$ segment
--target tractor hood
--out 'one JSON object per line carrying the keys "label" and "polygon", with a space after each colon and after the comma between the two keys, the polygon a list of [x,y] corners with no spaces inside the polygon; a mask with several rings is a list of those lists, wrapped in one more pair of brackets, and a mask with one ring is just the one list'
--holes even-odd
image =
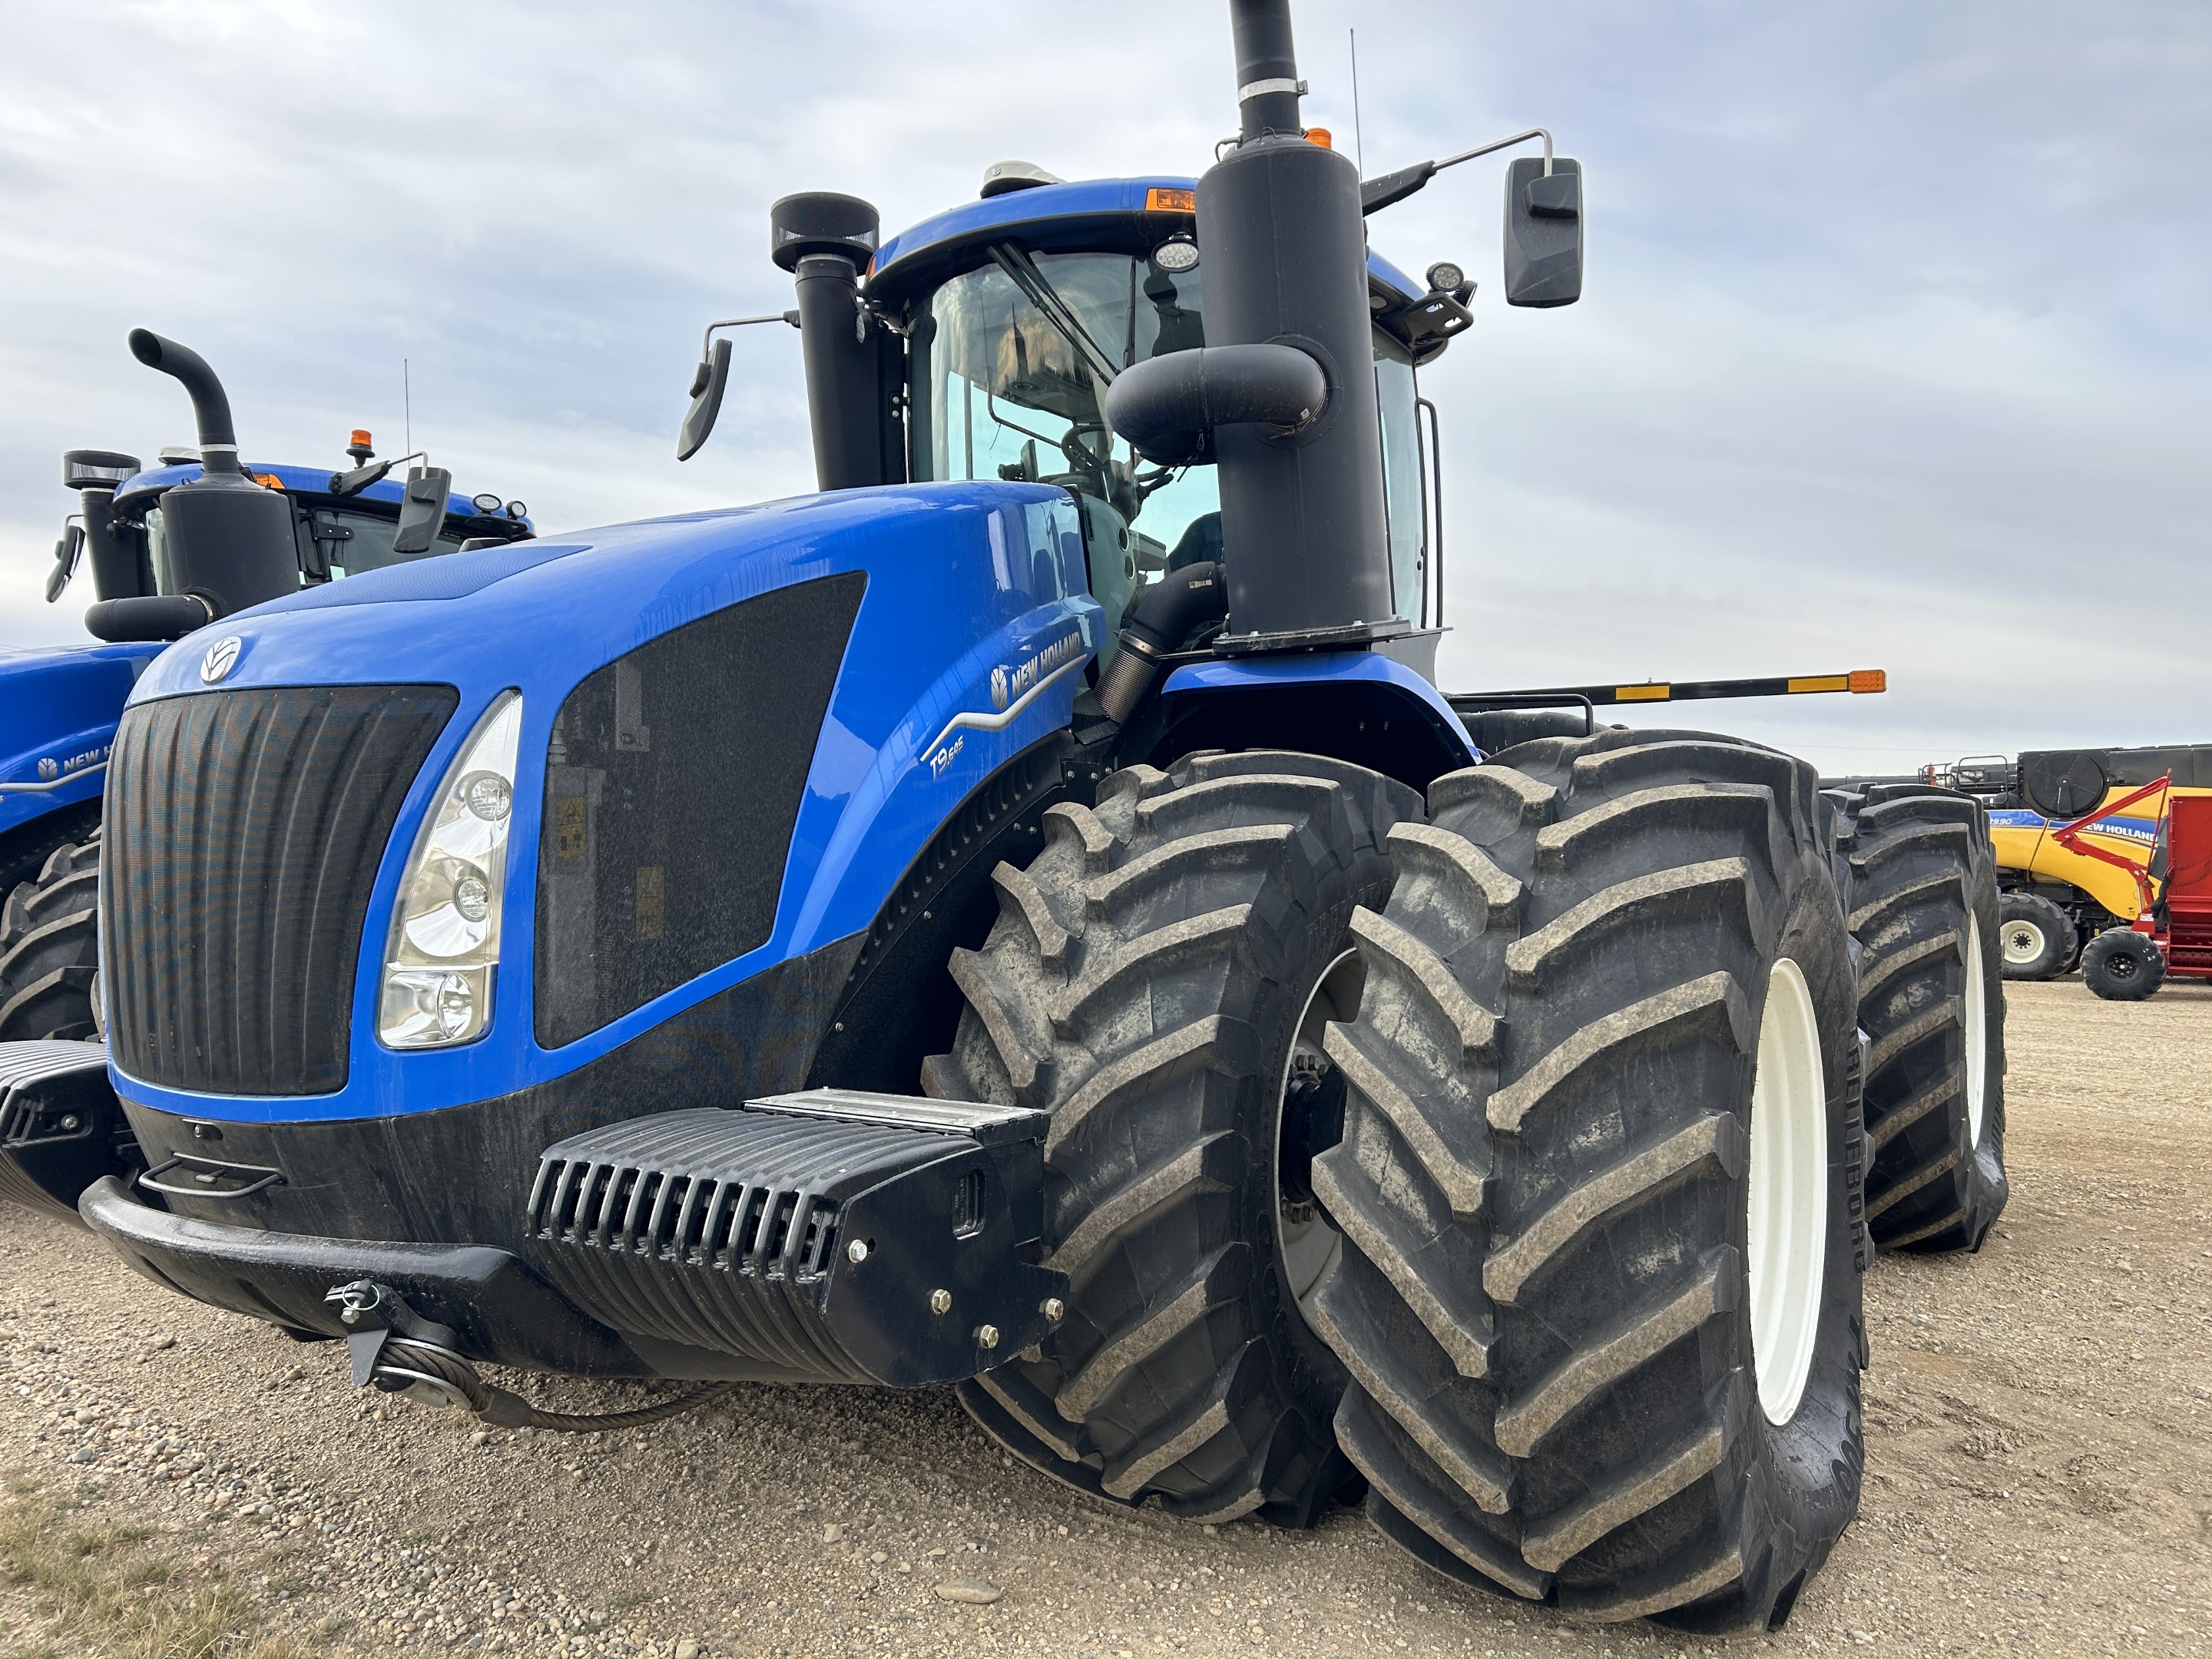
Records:
{"label": "tractor hood", "polygon": [[[1008,758],[1065,726],[1104,623],[1088,592],[1079,520],[1068,494],[1041,484],[958,483],[849,491],[631,524],[368,574],[242,611],[168,649],[143,676],[124,720],[110,816],[180,826],[248,813],[243,830],[202,830],[209,847],[165,849],[165,868],[110,872],[115,881],[176,884],[174,902],[151,890],[116,894],[111,905],[196,902],[178,860],[231,858],[221,847],[277,806],[226,808],[223,795],[270,791],[269,767],[294,765],[302,790],[330,789],[303,750],[283,754],[255,708],[276,706],[280,688],[451,687],[457,696],[419,760],[375,863],[360,935],[343,1081],[307,1097],[233,1079],[220,1086],[175,1088],[136,1074],[129,1032],[117,1033],[118,1083],[129,1097],[167,1111],[267,1120],[354,1117],[422,1110],[522,1089],[575,1067],[748,975],[867,929],[908,866],[954,807]],[[586,678],[676,631],[785,591],[790,670],[830,688],[814,732],[788,843],[751,849],[767,870],[782,870],[767,940],[574,1038],[550,1043],[532,1011],[538,855],[550,769],[567,765],[555,718]],[[521,697],[494,1018],[484,1036],[462,1046],[401,1052],[379,1044],[375,1000],[392,908],[419,828],[456,755],[495,701],[512,690]],[[778,716],[740,709],[726,732],[702,738],[679,695],[648,683],[633,737],[749,811],[746,729]],[[132,763],[133,724],[168,732],[236,716],[220,743]],[[131,945],[110,938],[112,1002],[118,1012],[178,964],[120,959]],[[221,927],[185,920],[176,946],[149,930],[144,951],[233,950]],[[298,834],[272,841],[269,860],[328,860],[340,851]],[[283,978],[282,955],[238,965],[241,988]],[[842,607],[834,628],[811,629],[813,595]],[[702,657],[690,683],[703,689],[733,667]],[[234,947],[267,954],[283,918]],[[272,867],[256,873],[275,893],[290,878]],[[270,759],[240,755],[251,742],[270,748]],[[686,898],[671,877],[670,914]]]}

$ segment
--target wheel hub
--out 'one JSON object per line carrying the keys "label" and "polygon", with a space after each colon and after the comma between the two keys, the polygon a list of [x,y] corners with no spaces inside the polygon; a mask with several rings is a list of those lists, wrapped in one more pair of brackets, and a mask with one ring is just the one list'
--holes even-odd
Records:
{"label": "wheel hub", "polygon": [[2004,959],[2013,964],[2025,964],[2039,960],[2045,947],[2045,937],[2042,929],[2032,922],[2023,920],[2014,920],[2008,922],[2001,931],[2001,945]]}
{"label": "wheel hub", "polygon": [[1759,1042],[1751,1108],[1747,1256],[1752,1340],[1758,1395],[1767,1419],[1779,1426],[1794,1418],[1809,1375],[1819,1326],[1828,1222],[1826,1094],[1817,1017],[1805,975],[1794,961],[1783,957],[1771,969]]}

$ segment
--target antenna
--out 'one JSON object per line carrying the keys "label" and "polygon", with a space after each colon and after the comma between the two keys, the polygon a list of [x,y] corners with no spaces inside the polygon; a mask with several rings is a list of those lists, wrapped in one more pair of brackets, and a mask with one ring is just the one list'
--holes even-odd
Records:
{"label": "antenna", "polygon": [[408,358],[403,357],[403,392],[405,435],[405,447],[410,453],[413,449],[411,440],[411,379]]}
{"label": "antenna", "polygon": [[1350,44],[1352,90],[1354,106],[1355,161],[1361,176],[1364,177],[1364,137],[1361,127],[1357,58],[1356,27],[1347,30]]}

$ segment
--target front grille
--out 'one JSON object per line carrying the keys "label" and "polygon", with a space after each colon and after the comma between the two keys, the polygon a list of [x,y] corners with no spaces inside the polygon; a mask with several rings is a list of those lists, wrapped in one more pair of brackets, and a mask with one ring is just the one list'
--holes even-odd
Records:
{"label": "front grille", "polygon": [[459,700],[446,686],[344,686],[231,690],[161,700],[126,710],[109,765],[102,884],[104,979],[114,1060],[125,1073],[156,1085],[205,1092],[283,1097],[332,1092],[346,1083],[353,985],[371,888],[401,803]]}

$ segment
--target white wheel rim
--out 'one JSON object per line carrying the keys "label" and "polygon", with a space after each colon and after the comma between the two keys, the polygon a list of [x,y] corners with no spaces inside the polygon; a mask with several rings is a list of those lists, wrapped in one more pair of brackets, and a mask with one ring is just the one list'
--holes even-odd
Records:
{"label": "white wheel rim", "polygon": [[[1350,1022],[1357,1017],[1364,984],[1364,967],[1357,951],[1346,951],[1335,959],[1322,974],[1302,1014],[1278,1089],[1277,1136],[1279,1146],[1283,1113],[1293,1073],[1302,1060],[1325,1068],[1333,1066],[1321,1046],[1328,1023]],[[1310,1304],[1343,1248],[1342,1236],[1316,1206],[1310,1217],[1287,1214],[1279,1178],[1275,1181],[1273,1209],[1279,1264],[1285,1288],[1310,1324]]]}
{"label": "white wheel rim", "polygon": [[2001,945],[2004,960],[2014,964],[2024,964],[2036,961],[2043,953],[2046,941],[2043,930],[2033,922],[2017,919],[2006,923],[2001,930]]}
{"label": "white wheel rim", "polygon": [[1972,1146],[1979,1147],[1984,1121],[1987,1060],[1986,1003],[1978,923],[1970,917],[1963,1015],[1966,1103]]}
{"label": "white wheel rim", "polygon": [[1826,1097],[1818,1022],[1806,977],[1795,962],[1784,957],[1771,969],[1759,1041],[1751,1108],[1747,1245],[1750,1314],[1755,1376],[1761,1407],[1771,1423],[1784,1425],[1796,1415],[1809,1375],[1820,1320],[1828,1218]]}

